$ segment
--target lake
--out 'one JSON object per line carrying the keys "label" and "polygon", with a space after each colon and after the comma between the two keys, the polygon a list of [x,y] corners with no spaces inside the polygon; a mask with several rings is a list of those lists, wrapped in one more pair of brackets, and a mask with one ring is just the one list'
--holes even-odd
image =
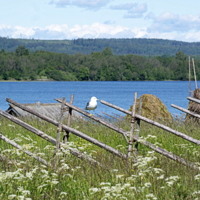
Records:
{"label": "lake", "polygon": [[[66,97],[66,101],[69,101],[71,95],[74,94],[74,105],[83,109],[92,96],[96,96],[98,99],[103,100],[128,110],[133,103],[134,92],[137,92],[139,97],[144,94],[152,94],[158,97],[167,107],[170,113],[174,115],[179,115],[183,112],[171,107],[171,103],[187,109],[188,103],[187,98],[189,94],[188,89],[188,81],[116,81],[86,82],[56,82],[0,82],[1,89],[0,96],[0,109],[5,111],[8,107],[8,103],[6,102],[6,98],[10,98],[20,103],[34,103],[38,101],[42,103],[56,103],[55,99],[58,98]],[[98,114],[102,114],[104,112],[110,114],[121,114],[120,112],[115,110],[100,103],[98,103],[98,108],[94,111]],[[194,90],[194,85],[192,89]]]}

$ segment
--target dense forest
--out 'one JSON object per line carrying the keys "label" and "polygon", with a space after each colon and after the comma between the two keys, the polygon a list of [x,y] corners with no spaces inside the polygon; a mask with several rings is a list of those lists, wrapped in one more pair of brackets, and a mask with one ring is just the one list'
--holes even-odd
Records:
{"label": "dense forest", "polygon": [[102,52],[106,47],[110,47],[113,51],[113,55],[123,55],[132,54],[144,56],[159,56],[168,55],[172,56],[181,50],[184,54],[194,56],[200,56],[200,42],[195,42],[191,43],[171,40],[155,39],[139,39],[135,38],[129,39],[85,39],[63,40],[48,40],[26,39],[13,39],[0,37],[0,50],[3,49],[7,52],[14,52],[18,46],[23,46],[31,52],[40,51],[47,51],[59,53],[64,53],[72,55],[79,53],[80,54],[89,55],[93,52]]}
{"label": "dense forest", "polygon": [[[188,55],[187,55],[181,51],[177,51],[173,56],[154,56],[154,57],[131,54],[121,55],[115,55],[112,48],[106,47],[101,51],[95,51],[90,54],[84,54],[78,53],[74,54],[58,53],[48,51],[38,50],[33,52],[24,46],[20,45],[13,52],[9,52],[4,49],[0,50],[0,80],[38,80],[42,79],[45,80],[68,81],[116,81],[161,80],[188,80]],[[195,58],[195,63],[197,78],[200,73],[200,60]]]}

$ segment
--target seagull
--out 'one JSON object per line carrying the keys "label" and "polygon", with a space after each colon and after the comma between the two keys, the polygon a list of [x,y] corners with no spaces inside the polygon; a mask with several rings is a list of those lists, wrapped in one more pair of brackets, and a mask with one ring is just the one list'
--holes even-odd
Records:
{"label": "seagull", "polygon": [[97,107],[97,100],[100,100],[95,97],[91,97],[90,101],[88,102],[85,108],[85,110],[95,110]]}

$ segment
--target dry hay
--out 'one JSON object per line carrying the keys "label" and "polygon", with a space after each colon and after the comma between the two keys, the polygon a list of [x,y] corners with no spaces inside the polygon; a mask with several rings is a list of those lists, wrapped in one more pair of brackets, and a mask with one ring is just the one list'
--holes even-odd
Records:
{"label": "dry hay", "polygon": [[[138,99],[137,100],[136,109],[136,113],[138,113],[140,102],[141,99],[142,101],[141,115],[152,120],[157,120],[172,119],[172,115],[171,114],[167,109],[167,108],[162,102],[159,98],[154,95],[150,94],[144,94]],[[132,105],[129,110],[130,111],[132,111]]]}
{"label": "dry hay", "polygon": [[[189,101],[188,108],[188,110],[193,112],[197,114],[200,114],[200,104],[196,103],[192,101]],[[196,122],[200,123],[200,119],[197,118],[189,114],[187,114],[186,117],[185,122]],[[200,89],[195,89],[193,93],[193,97],[200,100]]]}

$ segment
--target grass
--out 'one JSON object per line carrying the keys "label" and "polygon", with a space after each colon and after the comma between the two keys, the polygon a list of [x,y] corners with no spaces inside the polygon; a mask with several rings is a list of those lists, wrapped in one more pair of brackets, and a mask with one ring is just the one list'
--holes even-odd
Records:
{"label": "grass", "polygon": [[[67,151],[58,152],[59,161],[56,169],[51,168],[44,165],[8,144],[0,139],[0,154],[10,159],[6,161],[0,161],[0,199],[5,200],[10,199],[55,200],[53,199],[86,200],[104,200],[108,199],[119,200],[125,199],[135,200],[160,199],[165,200],[174,199],[183,200],[200,199],[200,172],[182,165],[163,156],[140,144],[136,164],[119,158],[92,144],[72,134],[70,136],[69,146],[75,148],[103,164],[105,167],[94,166],[87,162],[73,156]],[[200,147],[154,126],[141,122],[140,132],[140,136],[144,139],[183,158],[200,166]],[[13,140],[28,150],[48,161],[52,163],[55,151],[55,146],[40,138],[32,133],[4,118],[0,118],[0,132],[4,135]],[[85,121],[72,121],[71,126],[76,129],[104,143],[127,154],[127,144],[122,135],[111,130],[91,120]],[[198,124],[181,123],[177,121],[161,122],[172,128],[200,140],[200,132]],[[56,138],[57,127],[40,120],[26,121],[33,126]],[[130,123],[122,120],[113,122],[116,125],[128,131],[130,130]]]}

